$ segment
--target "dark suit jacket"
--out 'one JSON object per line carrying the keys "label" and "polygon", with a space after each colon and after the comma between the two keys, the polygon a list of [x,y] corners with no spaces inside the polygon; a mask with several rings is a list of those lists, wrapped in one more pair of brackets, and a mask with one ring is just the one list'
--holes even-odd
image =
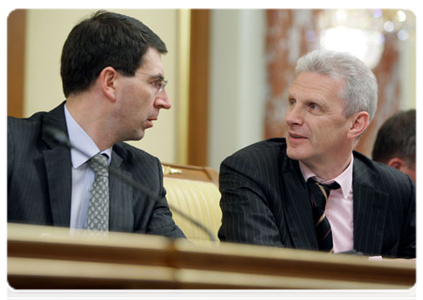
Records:
{"label": "dark suit jacket", "polygon": [[[286,143],[284,138],[275,138],[253,144],[237,152],[222,162],[220,172],[220,189],[222,196],[220,204],[223,214],[222,225],[219,231],[219,239],[223,241],[246,243],[312,250],[319,250],[313,221],[312,210],[306,185],[300,170],[298,161],[289,159],[286,154]],[[372,161],[359,153],[354,152],[353,179],[354,249],[368,255],[379,255],[395,257],[415,257],[415,186],[410,178],[393,168]]]}
{"label": "dark suit jacket", "polygon": [[[64,111],[64,102],[49,113],[40,112],[27,119],[8,118],[8,222],[70,227],[71,194],[72,176],[70,150],[56,144],[43,135],[43,127],[52,126],[67,133]],[[183,234],[174,222],[165,197],[166,192],[163,186],[162,170],[159,160],[143,151],[124,143],[117,143],[113,148],[111,160],[111,167],[118,169],[128,176],[146,186],[154,193],[161,196],[161,201],[158,203],[124,183],[111,174],[109,179],[110,211],[109,229],[113,231],[134,232],[161,235],[171,237],[183,237]]]}

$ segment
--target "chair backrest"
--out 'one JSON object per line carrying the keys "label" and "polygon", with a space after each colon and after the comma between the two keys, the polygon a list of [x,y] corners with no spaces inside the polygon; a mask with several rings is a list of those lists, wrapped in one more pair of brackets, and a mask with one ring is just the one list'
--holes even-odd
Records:
{"label": "chair backrest", "polygon": [[218,175],[216,171],[210,168],[204,167],[186,166],[171,164],[163,164],[164,182],[164,186],[167,192],[167,197],[173,216],[175,222],[184,233],[189,241],[198,244],[211,243],[210,237],[202,230],[175,212],[172,207],[180,210],[187,214],[210,230],[218,241],[217,233],[221,224],[222,214],[219,206],[220,194],[218,187]]}

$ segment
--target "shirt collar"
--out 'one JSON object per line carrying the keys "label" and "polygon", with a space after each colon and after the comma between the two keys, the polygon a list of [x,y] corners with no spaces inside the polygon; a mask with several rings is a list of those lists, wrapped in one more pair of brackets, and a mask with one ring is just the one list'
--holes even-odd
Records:
{"label": "shirt collar", "polygon": [[83,149],[84,153],[80,152],[71,147],[71,158],[72,164],[75,169],[79,167],[86,162],[92,157],[99,153],[105,153],[108,157],[108,163],[110,165],[112,148],[109,148],[101,152],[95,143],[91,138],[84,130],[76,121],[72,116],[65,105],[64,107],[66,123],[69,136],[69,140],[71,144],[81,149]]}
{"label": "shirt collar", "polygon": [[309,178],[314,177],[315,180],[321,183],[326,184],[330,184],[334,182],[336,182],[340,185],[344,198],[347,198],[350,192],[352,187],[353,169],[353,164],[354,158],[352,153],[351,155],[351,161],[349,165],[341,174],[334,178],[326,181],[324,181],[313,173],[306,165],[299,161],[299,164],[301,172],[305,181],[306,182],[307,182]]}

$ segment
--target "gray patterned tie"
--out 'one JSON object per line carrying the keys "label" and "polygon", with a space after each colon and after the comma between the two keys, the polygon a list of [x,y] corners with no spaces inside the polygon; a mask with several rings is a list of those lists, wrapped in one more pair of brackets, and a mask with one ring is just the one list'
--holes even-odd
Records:
{"label": "gray patterned tie", "polygon": [[100,154],[98,154],[89,160],[89,164],[93,171],[94,171],[95,177],[93,184],[90,191],[90,199],[89,204],[87,225],[87,229],[92,230],[104,231],[108,231],[109,227],[109,194],[108,173],[107,156]]}

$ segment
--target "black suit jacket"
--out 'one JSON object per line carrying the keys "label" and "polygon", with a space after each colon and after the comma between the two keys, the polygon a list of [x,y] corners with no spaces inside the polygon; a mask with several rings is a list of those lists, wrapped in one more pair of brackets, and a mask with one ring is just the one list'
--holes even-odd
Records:
{"label": "black suit jacket", "polygon": [[[51,126],[67,133],[64,111],[64,102],[49,113],[40,112],[27,119],[8,118],[8,222],[70,227],[72,171],[70,150],[55,143],[43,135],[43,128]],[[146,196],[112,175],[109,176],[110,214],[109,227],[111,231],[134,232],[161,235],[171,237],[185,237],[174,222],[165,197],[166,192],[163,186],[161,165],[158,159],[141,150],[124,143],[117,143],[113,148],[111,159],[111,167],[118,169],[128,176],[146,186],[154,193],[161,196],[160,203],[153,201]]]}
{"label": "black suit jacket", "polygon": [[[286,143],[284,138],[275,138],[253,144],[237,152],[222,162],[220,172],[220,189],[222,196],[220,204],[223,214],[222,225],[219,231],[220,241],[226,241],[313,250],[318,250],[318,245],[307,187],[300,170],[298,161],[289,159],[286,154]],[[395,257],[415,257],[415,185],[409,177],[393,168],[372,161],[359,153],[354,152],[353,177],[353,197],[354,249],[368,255],[379,255]]]}

